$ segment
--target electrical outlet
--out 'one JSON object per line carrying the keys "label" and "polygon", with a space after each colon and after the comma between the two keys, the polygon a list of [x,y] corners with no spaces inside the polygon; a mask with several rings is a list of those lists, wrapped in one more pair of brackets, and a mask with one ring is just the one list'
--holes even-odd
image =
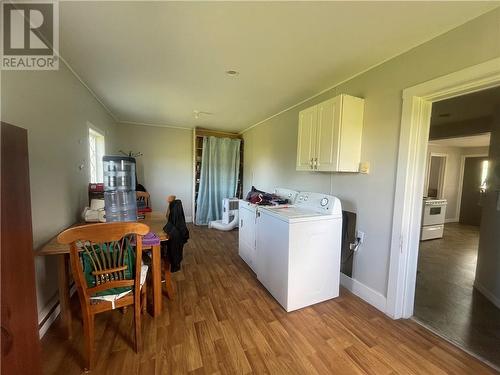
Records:
{"label": "electrical outlet", "polygon": [[361,162],[359,165],[359,173],[365,174],[369,174],[370,170],[370,162]]}
{"label": "electrical outlet", "polygon": [[365,233],[359,230],[358,230],[356,235],[359,240],[358,239],[359,243],[359,244],[363,243],[365,238]]}

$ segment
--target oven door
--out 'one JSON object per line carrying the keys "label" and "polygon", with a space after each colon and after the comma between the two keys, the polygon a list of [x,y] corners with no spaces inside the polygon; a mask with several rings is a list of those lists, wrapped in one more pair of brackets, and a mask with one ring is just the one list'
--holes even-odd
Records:
{"label": "oven door", "polygon": [[445,204],[441,205],[426,205],[424,206],[423,221],[422,225],[425,226],[431,225],[444,224],[445,220],[445,216],[446,206]]}

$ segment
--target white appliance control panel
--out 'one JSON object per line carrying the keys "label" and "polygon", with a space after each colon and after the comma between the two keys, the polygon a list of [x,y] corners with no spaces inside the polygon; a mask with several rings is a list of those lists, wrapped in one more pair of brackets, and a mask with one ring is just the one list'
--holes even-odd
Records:
{"label": "white appliance control panel", "polygon": [[282,198],[287,199],[288,199],[290,204],[293,204],[295,201],[299,192],[294,190],[283,188],[279,188],[279,187],[274,189],[274,194]]}
{"label": "white appliance control panel", "polygon": [[425,205],[430,206],[446,205],[447,204],[447,200],[445,199],[439,199],[441,200],[433,199],[424,199],[424,201]]}
{"label": "white appliance control panel", "polygon": [[320,193],[308,192],[300,192],[297,197],[295,204],[296,207],[306,208],[312,210],[316,212],[320,212],[324,214],[341,214],[341,206],[340,202],[337,198],[333,196]]}

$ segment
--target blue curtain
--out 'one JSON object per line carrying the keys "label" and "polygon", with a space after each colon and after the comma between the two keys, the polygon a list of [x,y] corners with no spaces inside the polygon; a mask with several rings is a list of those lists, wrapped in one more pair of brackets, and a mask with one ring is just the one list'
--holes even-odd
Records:
{"label": "blue curtain", "polygon": [[235,197],[237,192],[237,185],[239,173],[240,155],[240,139],[235,139],[212,137],[204,137],[202,155],[200,177],[200,182],[197,200],[196,219],[195,221],[197,225],[206,225],[210,221],[222,219],[222,199]]}

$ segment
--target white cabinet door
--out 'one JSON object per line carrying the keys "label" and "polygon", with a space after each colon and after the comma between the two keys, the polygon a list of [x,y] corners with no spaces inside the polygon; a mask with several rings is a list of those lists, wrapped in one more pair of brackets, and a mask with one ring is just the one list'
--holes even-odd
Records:
{"label": "white cabinet door", "polygon": [[296,170],[303,171],[358,172],[361,154],[361,149],[364,103],[363,99],[342,94],[299,112],[297,156]]}
{"label": "white cabinet door", "polygon": [[318,119],[316,130],[316,153],[314,163],[314,169],[320,171],[337,171],[339,152],[340,132],[341,100],[341,96],[336,97],[328,100],[317,105]]}
{"label": "white cabinet door", "polygon": [[358,172],[361,159],[361,150],[363,123],[364,105],[364,100],[362,99],[347,95],[342,95],[342,111],[339,129],[340,139],[339,144],[338,161],[337,170],[343,172]]}
{"label": "white cabinet door", "polygon": [[297,155],[296,170],[313,170],[313,160],[315,156],[315,142],[316,144],[315,130],[317,122],[317,107],[313,106],[299,113],[298,136]]}
{"label": "white cabinet door", "polygon": [[239,217],[239,254],[242,259],[254,270],[255,252],[255,231],[256,227],[255,216],[255,207],[251,206],[246,207],[244,206],[249,204],[240,200]]}

